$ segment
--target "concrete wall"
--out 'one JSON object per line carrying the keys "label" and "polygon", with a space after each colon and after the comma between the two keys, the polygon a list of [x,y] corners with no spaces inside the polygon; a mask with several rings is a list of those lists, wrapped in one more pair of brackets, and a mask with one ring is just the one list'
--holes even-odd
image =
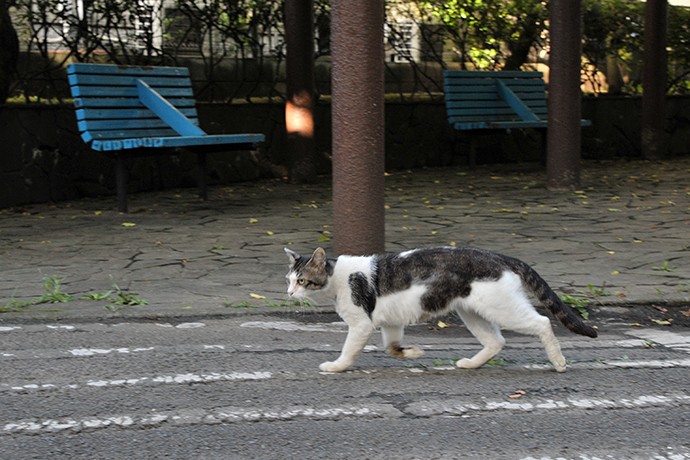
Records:
{"label": "concrete wall", "polygon": [[[114,193],[114,171],[112,163],[106,156],[90,151],[79,138],[72,106],[50,106],[0,105],[0,208],[39,202],[58,201]],[[222,184],[284,175],[287,157],[282,104],[202,104],[199,108],[202,127],[210,133],[263,132],[268,141],[258,152],[218,153],[210,158],[211,183]],[[443,102],[416,102],[412,103],[387,103],[386,108],[386,161],[388,169],[459,165],[466,164],[470,135],[454,132],[447,124]],[[639,158],[641,99],[628,97],[586,98],[583,102],[583,117],[593,120],[593,127],[583,129],[583,157],[590,159]],[[195,156],[186,154],[179,156],[156,156],[138,159],[132,163],[130,192],[194,186]],[[477,143],[479,162],[540,161],[542,149],[541,135],[534,131],[513,131],[510,135],[493,133],[482,135]],[[690,97],[669,97],[667,123],[669,156],[690,155]],[[330,171],[329,161],[331,132],[329,104],[319,103],[316,110],[316,145],[320,153],[319,170],[324,174]]]}

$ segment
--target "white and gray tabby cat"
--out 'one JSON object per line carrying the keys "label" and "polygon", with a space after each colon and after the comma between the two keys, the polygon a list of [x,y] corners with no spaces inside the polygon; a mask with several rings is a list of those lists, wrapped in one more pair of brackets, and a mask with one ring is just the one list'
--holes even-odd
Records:
{"label": "white and gray tabby cat", "polygon": [[420,347],[401,346],[404,327],[455,311],[484,347],[475,356],[458,360],[456,366],[462,368],[478,368],[498,354],[505,344],[500,327],[541,338],[549,359],[558,372],[566,371],[566,362],[548,318],[538,313],[528,299],[527,293],[531,293],[572,332],[594,338],[598,331],[584,323],[572,309],[565,305],[536,271],[520,260],[485,250],[471,247],[442,247],[411,250],[397,254],[327,257],[323,248],[317,248],[311,257],[305,257],[285,248],[291,264],[287,277],[289,296],[302,299],[320,291],[336,299],[336,311],[348,326],[348,332],[341,354],[337,360],[320,364],[320,370],[328,372],[342,372],[354,364],[375,329],[380,327],[387,352],[396,358],[416,358],[424,354]]}

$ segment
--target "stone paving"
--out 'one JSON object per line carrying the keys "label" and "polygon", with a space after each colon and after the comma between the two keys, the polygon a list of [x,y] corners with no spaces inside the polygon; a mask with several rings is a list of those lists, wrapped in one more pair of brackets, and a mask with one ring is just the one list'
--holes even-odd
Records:
{"label": "stone paving", "polygon": [[[26,318],[88,320],[118,317],[202,316],[320,308],[290,305],[284,293],[287,261],[282,249],[285,245],[305,254],[320,246],[331,249],[333,236],[330,178],[324,177],[314,185],[290,185],[274,179],[210,189],[210,202],[199,201],[194,188],[132,195],[129,214],[118,213],[114,196],[0,210],[0,312],[0,322]],[[584,163],[580,191],[552,192],[545,189],[545,171],[536,164],[485,166],[473,170],[450,168],[391,172],[386,178],[386,250],[399,251],[415,247],[462,244],[479,246],[517,257],[533,265],[559,293],[607,305],[673,304],[687,307],[690,297],[690,157],[657,163],[630,161]],[[65,303],[36,303],[47,292],[43,283],[59,280],[61,285],[53,291],[73,296]],[[122,305],[143,299],[147,305]]]}

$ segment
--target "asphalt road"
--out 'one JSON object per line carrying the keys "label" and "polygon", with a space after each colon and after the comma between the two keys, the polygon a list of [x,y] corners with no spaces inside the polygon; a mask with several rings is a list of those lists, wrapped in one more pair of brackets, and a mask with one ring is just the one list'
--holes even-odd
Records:
{"label": "asphalt road", "polygon": [[0,332],[0,458],[140,459],[167,458],[193,459],[276,458],[324,459],[349,458],[614,459],[642,458],[690,459],[690,327],[648,324],[636,325],[613,319],[600,323],[600,338],[591,341],[555,326],[571,368],[562,375],[551,369],[540,345],[531,338],[507,334],[508,346],[493,363],[478,370],[455,370],[451,361],[475,353],[478,344],[460,324],[448,319],[446,328],[431,324],[408,328],[407,342],[424,346],[426,357],[412,361],[398,361],[382,353],[377,335],[352,371],[342,374],[319,373],[318,364],[336,357],[345,335],[345,327],[336,316],[323,314],[288,317],[250,315],[182,323],[160,322],[104,323],[1,323]]}

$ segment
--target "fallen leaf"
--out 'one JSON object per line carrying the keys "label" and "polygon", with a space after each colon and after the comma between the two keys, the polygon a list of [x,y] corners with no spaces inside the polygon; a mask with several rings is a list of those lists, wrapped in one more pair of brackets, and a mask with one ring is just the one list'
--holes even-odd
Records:
{"label": "fallen leaf", "polygon": [[509,396],[510,399],[518,399],[526,395],[527,393],[526,391],[522,390],[516,390],[514,394],[510,395]]}
{"label": "fallen leaf", "polygon": [[438,321],[437,326],[440,328],[448,328],[449,326],[445,323],[442,321]]}
{"label": "fallen leaf", "polygon": [[652,319],[651,321],[656,324],[661,325],[666,325],[670,326],[672,323],[672,321],[670,320],[660,320]]}
{"label": "fallen leaf", "polygon": [[258,221],[258,219],[254,218],[250,218],[249,221],[249,223],[257,223]]}
{"label": "fallen leaf", "polygon": [[680,312],[683,316],[687,317],[690,317],[690,309],[686,311],[682,311]]}
{"label": "fallen leaf", "polygon": [[121,225],[128,228],[130,227],[134,227],[138,224],[135,223],[129,222],[123,222]]}
{"label": "fallen leaf", "polygon": [[266,299],[266,296],[260,294],[254,293],[250,293],[249,296],[255,299]]}

